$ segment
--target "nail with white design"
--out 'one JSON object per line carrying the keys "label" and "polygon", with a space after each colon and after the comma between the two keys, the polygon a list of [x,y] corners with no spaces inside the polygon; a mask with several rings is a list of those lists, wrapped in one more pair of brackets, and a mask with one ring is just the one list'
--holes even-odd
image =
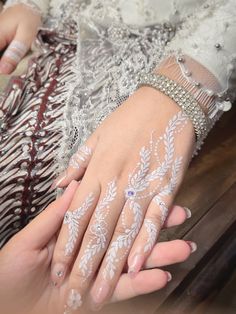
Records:
{"label": "nail with white design", "polygon": [[79,309],[82,305],[82,299],[80,293],[75,289],[71,289],[68,296],[66,304],[66,309],[67,307],[71,310],[75,311]]}

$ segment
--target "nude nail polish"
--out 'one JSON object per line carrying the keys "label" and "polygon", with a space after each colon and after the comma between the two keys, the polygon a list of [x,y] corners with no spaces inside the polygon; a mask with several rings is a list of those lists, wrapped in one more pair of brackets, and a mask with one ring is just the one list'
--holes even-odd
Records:
{"label": "nude nail polish", "polygon": [[191,218],[192,214],[190,209],[186,207],[184,207],[184,211],[185,209],[187,219]]}
{"label": "nude nail polish", "polygon": [[143,265],[144,261],[144,256],[138,253],[136,253],[132,258],[130,264],[129,263],[128,273],[130,276],[131,277],[135,277],[137,274],[141,269]]}
{"label": "nude nail polish", "polygon": [[92,297],[95,307],[95,309],[99,309],[101,305],[105,302],[109,294],[111,286],[110,288],[110,286],[106,280],[103,280],[99,282],[94,289],[92,289],[91,293]]}
{"label": "nude nail polish", "polygon": [[167,280],[169,283],[172,279],[172,277],[171,273],[166,271],[167,276]]}
{"label": "nude nail polish", "polygon": [[191,249],[191,253],[195,252],[197,249],[197,244],[194,242],[190,241],[186,241],[188,245],[189,245]]}

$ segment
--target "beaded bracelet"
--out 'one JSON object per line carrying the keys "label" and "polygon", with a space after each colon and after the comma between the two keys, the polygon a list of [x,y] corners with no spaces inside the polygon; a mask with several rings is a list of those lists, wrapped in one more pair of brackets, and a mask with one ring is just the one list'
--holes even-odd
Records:
{"label": "beaded bracelet", "polygon": [[168,96],[177,103],[190,119],[193,125],[195,132],[196,137],[198,142],[202,142],[203,139],[207,136],[209,129],[209,122],[207,117],[196,100],[189,92],[179,85],[174,81],[163,75],[151,73],[145,74],[140,75],[138,79],[138,88],[142,86],[149,86],[154,88],[158,90]]}

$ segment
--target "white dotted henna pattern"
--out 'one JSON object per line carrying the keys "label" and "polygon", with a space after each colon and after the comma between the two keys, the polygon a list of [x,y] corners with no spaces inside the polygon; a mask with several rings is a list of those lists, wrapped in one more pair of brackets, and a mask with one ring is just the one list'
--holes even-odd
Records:
{"label": "white dotted henna pattern", "polygon": [[160,189],[160,193],[154,197],[154,201],[159,207],[161,211],[161,217],[162,227],[168,215],[168,213],[169,211],[167,206],[163,199],[163,197],[173,195],[171,194],[175,191],[178,181],[178,174],[181,167],[182,162],[182,158],[180,156],[178,159],[177,157],[172,166],[172,171],[170,180],[168,184],[162,188]]}
{"label": "white dotted henna pattern", "polygon": [[[107,253],[103,275],[105,279],[113,279],[119,261],[128,254],[133,242],[141,227],[144,215],[139,201],[143,199],[150,199],[157,194],[160,199],[156,198],[155,201],[161,200],[163,205],[162,197],[172,193],[177,183],[177,175],[182,162],[182,157],[175,157],[175,134],[180,133],[188,122],[187,115],[180,110],[169,122],[163,135],[154,140],[153,137],[154,132],[152,132],[149,147],[142,147],[139,154],[140,155],[140,159],[133,171],[128,177],[128,185],[125,191],[125,195],[129,202],[129,215],[133,214],[133,222],[131,223],[125,220],[125,215],[122,211],[122,224],[125,231],[123,235],[118,236],[116,240],[112,243]],[[147,247],[149,248],[149,244],[153,245],[154,234],[158,232],[158,229],[155,232],[152,224],[152,232],[148,233],[150,237],[147,242]],[[162,221],[164,221],[168,213],[168,208],[160,205],[162,216]],[[161,189],[161,185],[165,177],[169,172],[171,176],[170,182]],[[154,170],[151,170],[151,164],[157,164]],[[164,152],[162,157],[160,152]]]}
{"label": "white dotted henna pattern", "polygon": [[73,211],[67,211],[64,218],[63,224],[68,224],[69,235],[67,245],[66,243],[65,251],[65,255],[68,256],[73,253],[73,252],[78,235],[79,229],[79,222],[80,218],[84,216],[87,211],[92,204],[94,199],[93,193],[91,192],[87,197],[83,204],[77,209]]}
{"label": "white dotted henna pattern", "polygon": [[92,149],[85,145],[82,145],[78,150],[70,159],[69,166],[73,167],[74,168],[79,169],[81,167],[81,163],[84,163],[92,154]]}
{"label": "white dotted henna pattern", "polygon": [[69,311],[67,307],[72,310],[74,311],[78,310],[78,308],[82,306],[82,301],[81,294],[77,291],[74,289],[72,289],[68,297],[66,307],[64,314],[69,314]]}
{"label": "white dotted henna pattern", "polygon": [[109,183],[104,197],[98,205],[94,213],[95,221],[90,227],[90,231],[93,236],[89,242],[81,259],[79,264],[79,268],[83,275],[85,280],[90,276],[92,272],[93,262],[93,257],[104,249],[105,249],[107,241],[108,225],[107,227],[106,218],[110,211],[110,203],[114,200],[117,193],[116,178]]}
{"label": "white dotted henna pattern", "polygon": [[151,219],[145,219],[144,221],[144,225],[146,228],[148,235],[148,239],[144,247],[144,253],[151,251],[153,247],[155,244],[157,237],[158,231],[157,226],[153,223]]}

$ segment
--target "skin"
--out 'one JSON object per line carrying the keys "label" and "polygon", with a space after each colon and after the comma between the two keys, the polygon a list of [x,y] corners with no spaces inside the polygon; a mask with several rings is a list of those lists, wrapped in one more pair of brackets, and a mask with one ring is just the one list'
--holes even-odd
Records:
{"label": "skin", "polygon": [[18,4],[8,8],[0,13],[0,50],[3,55],[0,59],[0,74],[9,74],[14,71],[18,64],[14,59],[5,55],[6,52],[12,42],[15,41],[19,42],[23,44],[25,48],[25,53],[20,55],[21,60],[30,48],[34,40],[35,40],[38,29],[41,25],[41,16],[32,11],[30,8],[22,4]]}
{"label": "skin", "polygon": [[[164,129],[168,120],[177,109],[176,105],[164,96],[148,88],[143,88],[141,93],[137,92],[100,126],[87,142],[88,146],[92,148],[93,154],[84,162],[83,166],[79,171],[69,167],[66,179],[61,181],[57,186],[65,186],[74,178],[79,179],[83,178],[77,190],[69,207],[71,211],[80,204],[87,191],[92,187],[95,191],[97,201],[104,191],[107,183],[111,178],[111,174],[118,179],[118,197],[116,201],[116,216],[109,216],[111,220],[116,220],[118,213],[121,209],[122,199],[121,195],[126,185],[128,172],[132,170],[135,163],[135,154],[142,145],[146,145],[150,131],[155,130],[159,131]],[[6,10],[0,14],[0,51],[8,50],[10,44],[15,40],[25,45],[25,54],[29,49],[36,36],[38,28],[41,24],[41,17],[24,5],[16,5]],[[62,227],[54,256],[52,265],[60,263],[72,268],[72,273],[63,274],[63,285],[53,272],[52,277],[64,290],[61,300],[65,299],[71,288],[77,288],[84,297],[87,289],[82,289],[77,283],[78,276],[82,277],[77,270],[78,263],[83,253],[83,249],[73,265],[72,258],[65,258],[62,252],[65,244],[64,232]],[[98,266],[102,258],[102,254],[95,259],[96,268],[93,274],[98,273],[95,283],[90,277],[87,288],[93,284],[90,297],[94,308],[99,308],[110,300],[119,298],[114,296],[118,283],[127,260],[123,259],[120,264],[116,277],[109,284],[110,295],[106,295],[102,301],[95,302],[97,294],[102,282],[101,274],[104,267],[102,264],[100,271]],[[193,129],[189,122],[184,138],[186,142],[185,151],[181,152],[184,156],[185,162],[181,177],[182,177],[187,167],[192,151],[194,140]],[[132,260],[138,250],[145,245],[146,240],[141,231],[127,256],[129,269],[133,264]],[[18,63],[4,54],[0,60],[0,73],[9,74],[13,72]],[[135,270],[136,276],[132,279],[136,280],[142,275],[144,280],[146,275],[139,271],[148,259],[151,253],[149,251]],[[158,214],[154,218],[159,231],[161,227],[160,210],[152,210]],[[160,285],[155,290],[161,288],[167,281],[168,277],[165,273],[163,282],[159,279]],[[113,230],[109,229],[109,236],[116,235],[116,229],[120,227],[113,225]],[[43,307],[53,304],[43,297]],[[76,245],[78,249],[85,229],[80,232],[80,238]],[[90,236],[85,232],[84,249]],[[84,226],[89,225],[90,220],[86,219]],[[168,207],[170,208],[173,197],[168,202]],[[109,155],[109,160],[103,157]],[[157,118],[167,116],[162,119]],[[151,289],[147,287],[147,292]],[[163,106],[157,104],[163,103]],[[151,277],[154,278],[154,272]],[[117,146],[119,149],[117,154]]]}
{"label": "skin", "polygon": [[[90,208],[81,219],[78,234],[73,252],[65,256],[65,247],[68,240],[68,227],[64,224],[61,229],[54,253],[52,267],[52,279],[62,285],[65,276],[72,267],[69,279],[68,296],[70,296],[71,290],[75,289],[83,300],[89,292],[90,305],[94,309],[100,309],[110,298],[116,286],[124,265],[128,261],[129,270],[137,275],[151,252],[142,253],[147,240],[146,232],[143,225],[124,256],[118,255],[119,261],[116,266],[114,278],[104,278],[104,270],[106,270],[106,262],[109,251],[116,240],[125,233],[120,216],[121,211],[126,211],[127,225],[132,224],[132,218],[129,214],[129,208],[125,202],[124,193],[127,186],[128,175],[131,173],[138,161],[137,157],[141,147],[147,146],[150,140],[150,135],[154,130],[159,136],[163,134],[171,118],[179,112],[180,108],[166,96],[149,87],[143,87],[138,90],[99,126],[85,144],[93,153],[80,161],[80,167],[75,168],[70,165],[66,172],[57,179],[53,186],[66,186],[74,178],[81,180],[79,188],[76,192],[69,209],[71,213],[82,204],[89,193],[93,192],[95,200]],[[89,279],[86,273],[81,271],[80,263],[92,239],[91,227],[96,221],[95,214],[100,201],[106,196],[108,184],[116,177],[116,195],[110,205],[110,210],[105,220],[107,227],[106,242],[102,250],[91,256],[92,262],[92,269]],[[189,119],[182,132],[175,137],[178,144],[175,148],[175,154],[182,157],[182,162],[176,187],[171,195],[164,199],[166,206],[170,208],[190,162],[194,147],[195,139],[193,127]],[[161,208],[150,199],[141,202],[143,216],[152,220],[159,231],[163,222]],[[163,181],[168,183],[172,174],[168,171]],[[64,275],[58,278],[57,272],[59,268]],[[140,255],[142,259],[135,260],[136,253]]]}
{"label": "skin", "polygon": [[[78,187],[78,183],[73,180],[62,196],[49,205],[45,210],[7,243],[0,252],[0,297],[1,311],[7,314],[17,313],[22,314],[38,314],[43,313],[52,314],[63,313],[64,309],[64,299],[67,289],[69,277],[65,278],[64,284],[59,287],[55,287],[50,280],[50,266],[56,241],[56,237],[61,225],[64,216]],[[142,294],[148,293],[163,288],[167,283],[168,277],[168,273],[158,268],[167,265],[182,262],[188,258],[191,252],[191,244],[182,240],[176,240],[160,243],[155,245],[150,256],[147,260],[142,271],[134,278],[130,278],[124,269],[120,277],[114,292],[109,302],[120,301]],[[169,227],[183,223],[187,218],[187,213],[181,206],[174,206],[171,211],[164,227]],[[82,309],[79,313],[83,313]]]}

